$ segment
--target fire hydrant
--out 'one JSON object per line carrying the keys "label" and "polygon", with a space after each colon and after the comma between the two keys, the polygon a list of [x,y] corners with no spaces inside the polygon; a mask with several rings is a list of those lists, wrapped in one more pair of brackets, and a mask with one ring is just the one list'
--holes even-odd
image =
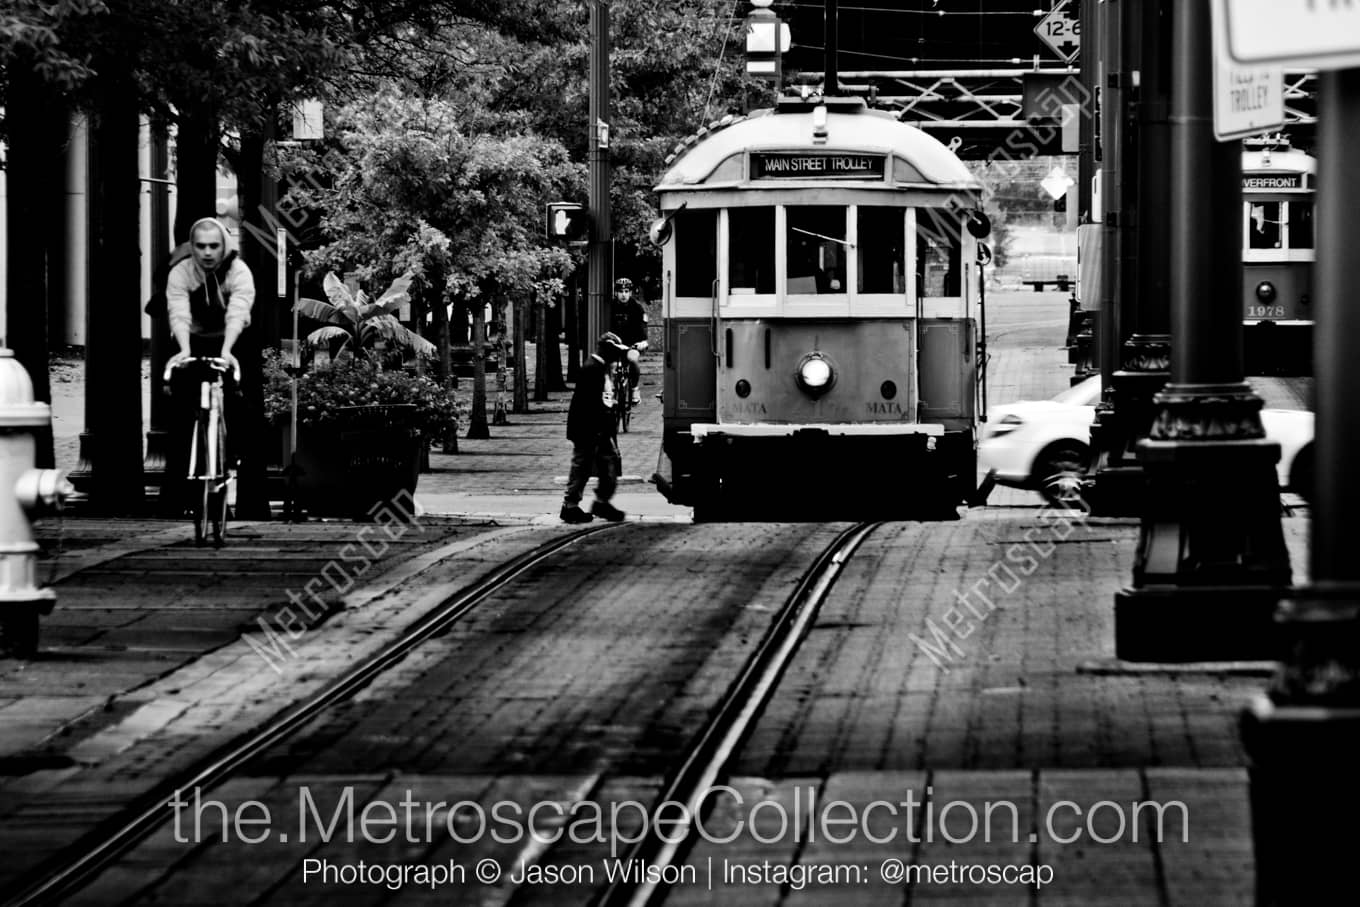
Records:
{"label": "fire hydrant", "polygon": [[38,587],[36,563],[39,547],[34,538],[30,519],[58,506],[73,490],[57,469],[35,469],[36,431],[52,424],[49,404],[35,402],[31,377],[9,349],[0,347],[0,649],[19,656],[29,656],[37,650],[39,616],[51,613],[57,598],[53,589]]}

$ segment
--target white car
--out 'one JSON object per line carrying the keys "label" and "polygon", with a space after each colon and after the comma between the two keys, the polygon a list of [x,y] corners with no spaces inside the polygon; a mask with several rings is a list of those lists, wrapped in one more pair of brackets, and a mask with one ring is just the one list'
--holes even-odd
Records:
{"label": "white car", "polygon": [[[1089,462],[1090,430],[1102,392],[1099,374],[1082,381],[1048,401],[1024,401],[990,408],[979,446],[979,465],[1000,484],[1036,490],[1053,504],[1069,505],[1081,494],[1082,480]],[[1260,414],[1267,438],[1280,444],[1282,456],[1276,466],[1279,486],[1308,498],[1312,482],[1314,413],[1302,410],[1266,409]]]}

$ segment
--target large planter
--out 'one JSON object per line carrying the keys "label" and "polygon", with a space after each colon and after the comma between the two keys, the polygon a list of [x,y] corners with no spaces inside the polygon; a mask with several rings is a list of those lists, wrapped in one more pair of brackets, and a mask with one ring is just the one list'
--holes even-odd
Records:
{"label": "large planter", "polygon": [[341,407],[334,422],[299,427],[295,486],[297,503],[307,515],[372,519],[374,509],[399,500],[398,508],[408,511],[418,480],[422,439],[415,423],[417,407],[410,404]]}

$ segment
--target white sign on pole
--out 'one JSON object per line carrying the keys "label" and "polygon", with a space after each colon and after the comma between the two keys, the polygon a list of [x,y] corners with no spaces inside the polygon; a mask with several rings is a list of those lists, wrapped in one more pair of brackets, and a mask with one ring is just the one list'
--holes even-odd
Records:
{"label": "white sign on pole", "polygon": [[287,245],[287,231],[281,227],[276,230],[277,294],[280,298],[286,296],[286,267]]}
{"label": "white sign on pole", "polygon": [[1061,0],[1034,28],[1035,34],[1058,56],[1068,64],[1072,64],[1079,55],[1081,43],[1080,19],[1069,12],[1070,0]]}
{"label": "white sign on pole", "polygon": [[1247,66],[1233,62],[1227,51],[1226,21],[1220,4],[1215,3],[1213,18],[1213,76],[1214,132],[1218,141],[1229,141],[1282,128],[1285,121],[1283,69],[1277,66]]}
{"label": "white sign on pole", "polygon": [[1271,64],[1303,68],[1334,69],[1360,66],[1360,4],[1351,0],[1215,0],[1215,12],[1225,17],[1228,52],[1234,61],[1241,64]]}
{"label": "white sign on pole", "polygon": [[1055,167],[1039,184],[1055,201],[1065,195],[1074,182],[1061,167]]}

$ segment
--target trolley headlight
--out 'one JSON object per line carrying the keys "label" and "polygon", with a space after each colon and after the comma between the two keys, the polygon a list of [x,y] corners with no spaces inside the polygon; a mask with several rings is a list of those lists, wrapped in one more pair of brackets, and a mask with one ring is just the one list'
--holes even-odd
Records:
{"label": "trolley headlight", "polygon": [[749,396],[751,392],[751,386],[749,381],[745,379],[739,379],[736,383],[734,389],[738,397],[743,399]]}
{"label": "trolley headlight", "polygon": [[797,374],[797,380],[800,387],[805,393],[815,397],[826,393],[835,382],[835,371],[831,363],[819,352],[813,352],[804,356],[798,367]]}
{"label": "trolley headlight", "polygon": [[1273,284],[1268,281],[1263,281],[1256,286],[1255,294],[1262,303],[1269,303],[1275,300],[1277,292]]}

